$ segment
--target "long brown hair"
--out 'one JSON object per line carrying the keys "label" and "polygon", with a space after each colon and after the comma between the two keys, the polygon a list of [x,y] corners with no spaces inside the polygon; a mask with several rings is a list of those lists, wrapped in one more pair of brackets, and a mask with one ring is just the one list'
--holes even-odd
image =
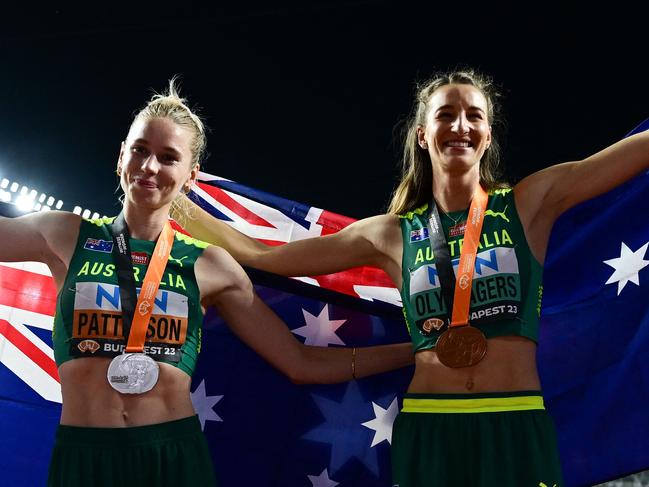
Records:
{"label": "long brown hair", "polygon": [[482,92],[487,101],[488,120],[492,128],[492,139],[480,163],[480,181],[483,187],[488,190],[507,186],[499,181],[500,147],[493,129],[496,124],[500,124],[500,106],[498,102],[499,94],[491,78],[472,69],[463,69],[450,72],[437,73],[427,81],[417,85],[415,101],[412,112],[405,125],[403,140],[402,177],[392,196],[388,209],[388,213],[401,214],[413,210],[432,200],[432,164],[428,151],[420,147],[417,136],[417,128],[425,126],[429,102],[433,93],[440,87],[451,84],[466,84],[474,86]]}

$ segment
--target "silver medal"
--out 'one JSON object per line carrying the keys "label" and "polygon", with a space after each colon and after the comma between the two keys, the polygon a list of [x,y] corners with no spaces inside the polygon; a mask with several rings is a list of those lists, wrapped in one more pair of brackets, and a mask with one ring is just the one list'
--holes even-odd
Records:
{"label": "silver medal", "polygon": [[116,390],[121,393],[128,394],[140,394],[151,390],[157,382],[159,374],[159,366],[152,358],[143,353],[125,353],[115,357],[111,362],[108,368],[107,377],[109,384]]}

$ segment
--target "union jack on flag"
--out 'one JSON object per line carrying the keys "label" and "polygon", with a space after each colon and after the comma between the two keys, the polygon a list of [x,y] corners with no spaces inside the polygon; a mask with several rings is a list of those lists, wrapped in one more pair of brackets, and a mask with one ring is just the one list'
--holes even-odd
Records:
{"label": "union jack on flag", "polygon": [[[214,216],[226,222],[239,231],[270,245],[277,245],[306,238],[332,234],[351,224],[354,219],[318,208],[308,206],[278,197],[223,178],[200,172],[199,181],[192,193],[192,199]],[[312,277],[304,277],[300,279],[311,284],[353,296],[370,300],[377,300],[400,306],[401,300],[398,291],[388,276],[381,270],[370,267],[361,267],[338,273]]]}
{"label": "union jack on flag", "polygon": [[43,473],[48,461],[55,428],[60,415],[61,393],[57,369],[53,356],[51,333],[55,306],[56,292],[49,270],[44,264],[30,262],[26,263],[0,263],[0,432],[0,462],[6,475],[4,482],[15,485],[44,485]]}

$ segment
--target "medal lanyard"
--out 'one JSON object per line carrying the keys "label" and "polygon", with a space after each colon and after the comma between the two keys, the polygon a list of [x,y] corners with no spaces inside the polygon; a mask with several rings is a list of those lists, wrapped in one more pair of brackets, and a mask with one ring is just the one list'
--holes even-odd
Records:
{"label": "medal lanyard", "polygon": [[173,243],[174,231],[167,220],[156,244],[136,302],[136,289],[129,241],[130,235],[123,213],[121,211],[114,221],[111,228],[113,237],[113,255],[116,264],[123,320],[124,335],[129,337],[126,348],[127,353],[143,352],[149,320],[154,307],[154,302]]}
{"label": "medal lanyard", "polygon": [[464,234],[464,238],[460,253],[460,259],[458,267],[457,280],[453,271],[448,244],[444,233],[437,203],[433,200],[428,224],[429,240],[447,309],[452,313],[450,327],[467,325],[468,321],[474,268],[481,231],[488,199],[488,195],[479,184],[470,206]]}

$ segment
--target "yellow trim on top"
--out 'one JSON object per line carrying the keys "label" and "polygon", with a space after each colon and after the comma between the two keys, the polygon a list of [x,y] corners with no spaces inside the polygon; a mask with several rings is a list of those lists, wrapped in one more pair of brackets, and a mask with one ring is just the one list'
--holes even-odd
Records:
{"label": "yellow trim on top", "polygon": [[426,202],[424,205],[406,213],[397,215],[400,218],[408,219],[412,219],[415,213],[420,215],[424,214],[427,210],[429,205]]}
{"label": "yellow trim on top", "polygon": [[198,248],[204,249],[208,247],[210,244],[192,237],[190,237],[178,231],[174,233],[177,239],[189,245],[193,245]]}
{"label": "yellow trim on top", "polygon": [[105,225],[111,224],[116,217],[100,217],[102,218],[92,219],[83,219],[86,220],[86,221],[99,227],[101,227]]}
{"label": "yellow trim on top", "polygon": [[429,413],[471,413],[494,412],[516,411],[545,409],[542,396],[521,396],[519,397],[455,399],[432,399],[404,398],[402,412]]}

